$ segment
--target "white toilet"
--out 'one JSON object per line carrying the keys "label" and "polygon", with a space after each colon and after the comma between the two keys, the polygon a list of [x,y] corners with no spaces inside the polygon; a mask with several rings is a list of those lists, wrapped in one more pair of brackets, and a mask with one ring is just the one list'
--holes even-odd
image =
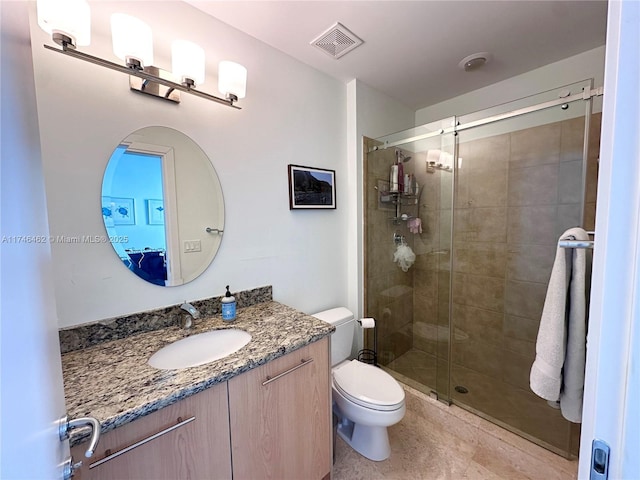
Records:
{"label": "white toilet", "polygon": [[390,450],[387,428],[401,420],[405,413],[405,392],[396,380],[380,368],[354,360],[347,360],[350,356],[356,323],[353,313],[344,307],[339,307],[314,314],[313,316],[334,325],[336,329],[331,338],[332,387],[333,409],[338,418],[338,433],[351,447],[364,456],[375,461],[381,461],[389,458]]}

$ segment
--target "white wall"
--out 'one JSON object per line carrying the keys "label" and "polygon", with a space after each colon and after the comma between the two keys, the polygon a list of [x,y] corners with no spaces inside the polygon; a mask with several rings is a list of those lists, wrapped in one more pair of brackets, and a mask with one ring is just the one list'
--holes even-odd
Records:
{"label": "white wall", "polygon": [[[275,299],[307,312],[347,303],[347,223],[349,209],[346,126],[346,86],[181,2],[161,1],[150,7],[148,2],[92,2],[92,44],[83,51],[113,60],[107,19],[115,9],[144,18],[153,29],[157,65],[170,70],[169,52],[171,40],[182,37],[199,43],[207,53],[207,79],[201,90],[216,94],[218,60],[229,59],[245,65],[249,72],[247,97],[238,103],[244,108],[238,111],[186,94],[177,106],[129,91],[127,76],[43,49],[39,44],[51,42],[32,17],[31,28],[38,109],[51,235],[104,235],[100,207],[100,189],[104,168],[114,148],[130,133],[145,126],[162,125],[180,130],[197,142],[210,158],[220,178],[225,198],[225,232],[220,250],[212,264],[198,279],[184,286],[168,288],[145,283],[123,267],[108,244],[52,244],[59,326],[69,326],[222,294],[227,283],[234,291],[269,284],[273,285]],[[287,164],[291,163],[336,170],[337,211],[289,211],[288,203]]]}
{"label": "white wall", "polygon": [[[348,307],[356,313],[356,317],[364,315],[363,302],[363,169],[363,136],[374,138],[393,132],[411,128],[414,120],[414,111],[358,80],[353,80],[347,84],[347,117],[349,187],[348,197],[349,209],[348,227],[349,231],[347,246],[349,292]],[[362,345],[361,337],[357,335],[354,350],[360,349]]]}
{"label": "white wall", "polygon": [[[605,47],[602,46],[528,72],[468,93],[419,110],[415,113],[415,125],[420,125],[449,117],[454,115],[458,116],[485,109],[559,87],[590,78],[594,78],[594,87],[603,86]],[[601,111],[601,101],[594,102],[594,111]]]}

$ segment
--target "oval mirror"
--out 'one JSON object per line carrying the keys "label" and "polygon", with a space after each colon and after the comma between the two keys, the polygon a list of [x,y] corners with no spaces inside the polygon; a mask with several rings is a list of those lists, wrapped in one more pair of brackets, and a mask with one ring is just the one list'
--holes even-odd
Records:
{"label": "oval mirror", "polygon": [[221,185],[210,160],[198,145],[186,135],[168,127],[153,126],[140,129],[125,138],[115,149],[105,169],[102,186],[102,215],[108,236],[115,251],[125,266],[141,278],[156,285],[173,286],[185,284],[195,279],[209,266],[219,249],[224,228],[224,205]]}

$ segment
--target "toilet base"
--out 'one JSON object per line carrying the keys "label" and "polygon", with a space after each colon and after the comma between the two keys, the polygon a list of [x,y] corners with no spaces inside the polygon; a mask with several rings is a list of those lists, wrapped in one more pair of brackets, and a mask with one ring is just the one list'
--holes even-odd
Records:
{"label": "toilet base", "polygon": [[337,432],[344,441],[356,451],[368,459],[375,461],[382,461],[389,458],[391,451],[388,436],[387,427],[377,426],[369,426],[360,424],[356,424],[343,416],[339,421]]}

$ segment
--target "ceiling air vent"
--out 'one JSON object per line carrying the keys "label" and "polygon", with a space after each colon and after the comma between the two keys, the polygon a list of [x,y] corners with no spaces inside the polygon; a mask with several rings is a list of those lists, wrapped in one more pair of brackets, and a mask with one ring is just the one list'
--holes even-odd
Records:
{"label": "ceiling air vent", "polygon": [[337,59],[359,46],[364,42],[340,23],[336,23],[309,43],[332,57]]}

